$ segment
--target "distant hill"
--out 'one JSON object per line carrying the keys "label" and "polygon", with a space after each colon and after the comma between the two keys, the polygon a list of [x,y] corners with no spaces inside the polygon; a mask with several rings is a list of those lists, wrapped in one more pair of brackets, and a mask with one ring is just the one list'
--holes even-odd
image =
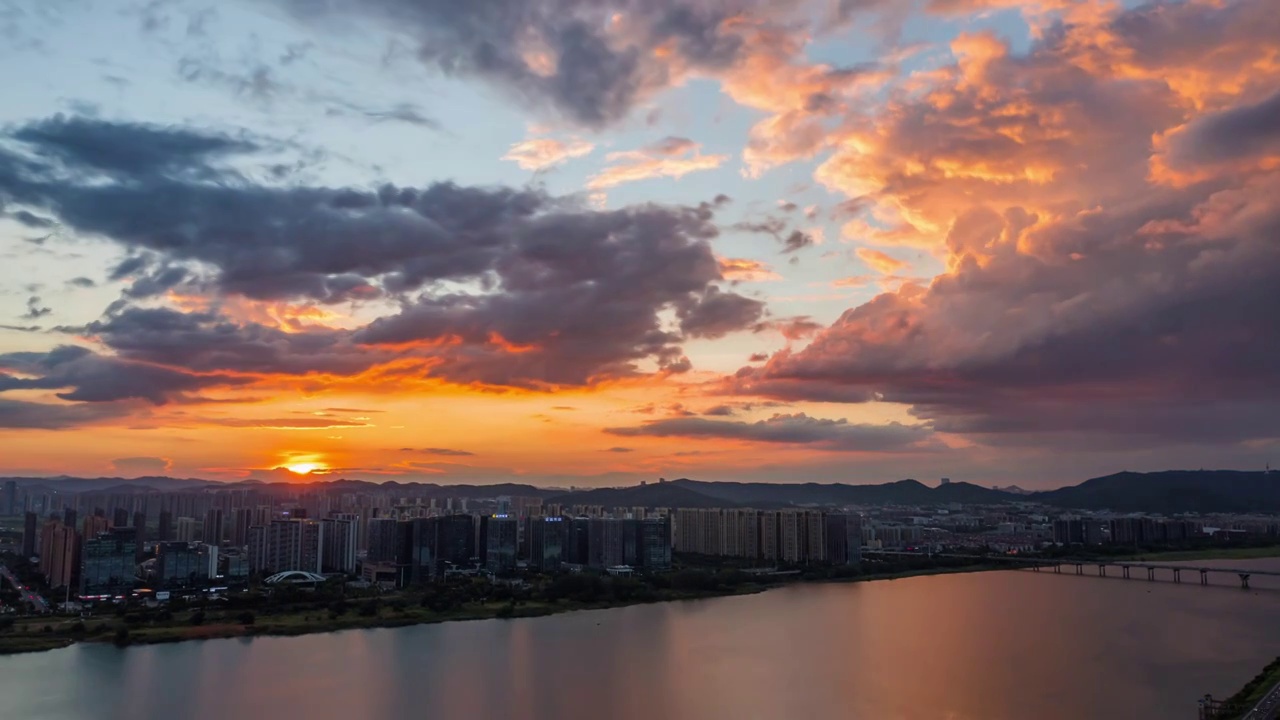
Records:
{"label": "distant hill", "polygon": [[669,482],[617,488],[601,488],[554,495],[546,498],[545,502],[560,504],[564,506],[579,505],[598,505],[608,507],[684,507],[691,508],[736,507],[739,503],[711,496],[683,486],[675,482]]}
{"label": "distant hill", "polygon": [[515,483],[447,485],[432,483],[390,481],[382,483],[343,479],[299,483],[250,480],[228,483],[189,478],[149,477],[134,478],[0,477],[0,482],[15,480],[25,488],[71,493],[95,492],[117,494],[157,491],[202,491],[210,489],[239,489],[281,494],[314,491],[345,492],[377,489],[407,496],[435,498],[460,497],[478,499],[511,496],[541,497],[548,502],[616,507],[757,507],[873,505],[933,506],[951,504],[998,504],[1016,502],[1035,502],[1068,509],[1106,510],[1171,514],[1185,512],[1280,513],[1280,473],[1207,470],[1142,473],[1124,472],[1097,478],[1057,490],[1029,493],[1016,487],[993,489],[959,481],[932,487],[911,479],[873,485],[801,483],[711,482],[684,479],[626,487],[571,491]]}
{"label": "distant hill", "polygon": [[951,483],[937,487],[929,487],[915,480],[905,480],[877,485],[825,484],[811,483],[791,484],[722,482],[709,482],[681,479],[666,484],[680,486],[714,498],[740,505],[884,505],[889,504],[912,505],[932,505],[956,503],[995,504],[1021,499],[1017,496],[961,482]]}
{"label": "distant hill", "polygon": [[1108,509],[1120,512],[1144,512],[1169,513],[1185,512],[1280,513],[1280,473],[1215,470],[1146,472],[1123,472],[1088,480],[1078,485],[1033,494],[1024,498],[1061,507],[1085,509]]}

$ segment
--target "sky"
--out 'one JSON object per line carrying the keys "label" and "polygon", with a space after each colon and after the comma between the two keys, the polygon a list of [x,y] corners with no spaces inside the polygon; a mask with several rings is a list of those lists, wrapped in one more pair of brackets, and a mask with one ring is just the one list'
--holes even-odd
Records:
{"label": "sky", "polygon": [[164,0],[7,0],[0,12],[0,474],[290,479],[331,478],[597,486],[667,478],[793,482],[959,481],[1042,489],[1122,470],[1261,468],[1280,459],[1280,15],[1270,0],[1151,2],[964,0]]}

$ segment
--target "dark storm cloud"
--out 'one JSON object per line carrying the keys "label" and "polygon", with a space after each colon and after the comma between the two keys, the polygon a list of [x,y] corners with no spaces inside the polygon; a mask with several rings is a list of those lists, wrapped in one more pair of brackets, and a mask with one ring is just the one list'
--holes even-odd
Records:
{"label": "dark storm cloud", "polygon": [[117,404],[54,404],[19,401],[0,398],[0,428],[13,429],[35,429],[58,430],[82,426],[122,417],[130,413],[131,409]]}
{"label": "dark storm cloud", "polygon": [[[717,235],[712,206],[678,207],[647,205],[597,212],[534,190],[467,188],[444,182],[420,189],[385,186],[375,190],[262,186],[202,163],[209,156],[244,148],[225,138],[156,127],[158,146],[148,146],[147,125],[102,131],[91,120],[60,121],[19,129],[27,153],[0,153],[0,200],[46,210],[71,229],[108,238],[131,251],[108,275],[132,283],[101,320],[73,330],[93,334],[123,358],[203,372],[314,373],[353,374],[393,359],[416,358],[434,376],[454,381],[524,387],[574,385],[638,373],[638,363],[649,359],[670,373],[689,368],[678,344],[687,337],[715,337],[756,324],[764,304],[715,287],[723,279],[708,241]],[[158,296],[173,290],[195,294],[218,293],[264,300],[337,302],[382,297],[398,299],[400,310],[353,331],[318,328],[289,334],[253,322],[234,322],[215,313],[128,307],[128,299]],[[681,320],[681,332],[665,331],[659,316],[670,308]],[[174,147],[177,158],[165,159],[155,147]],[[144,147],[139,158],[128,157],[130,144]],[[105,138],[117,144],[108,150],[98,146]]]}
{"label": "dark storm cloud", "polygon": [[733,439],[758,442],[804,445],[829,450],[869,452],[917,451],[928,448],[931,432],[928,428],[891,423],[885,425],[851,424],[844,420],[819,419],[798,413],[794,414],[776,414],[767,419],[755,422],[709,420],[701,418],[671,418],[649,422],[637,427],[606,428],[605,432],[621,436],[642,436]]}
{"label": "dark storm cloud", "polygon": [[1169,161],[1174,167],[1280,154],[1280,91],[1258,103],[1235,107],[1200,118],[1173,136],[1169,150]]}
{"label": "dark storm cloud", "polygon": [[129,179],[165,174],[185,175],[193,172],[198,177],[208,178],[217,175],[207,164],[216,158],[257,150],[260,146],[246,140],[209,132],[197,133],[142,124],[103,122],[93,118],[57,116],[25,125],[10,133],[10,137],[27,144],[41,159],[57,161],[74,174],[92,171]]}
{"label": "dark storm cloud", "polygon": [[127,399],[142,399],[158,406],[188,394],[208,387],[244,385],[248,381],[223,374],[199,375],[176,369],[160,367],[97,354],[85,348],[74,346],[59,346],[48,352],[17,352],[0,354],[0,392],[31,389],[68,390],[56,394],[60,399],[87,402],[108,402]]}
{"label": "dark storm cloud", "polygon": [[[276,0],[304,19],[320,21],[358,17],[371,18],[416,43],[418,60],[444,74],[478,78],[493,82],[532,104],[550,106],[579,124],[598,127],[618,120],[653,93],[672,82],[683,68],[714,70],[729,66],[743,54],[743,37],[727,28],[724,21],[763,3],[746,0],[582,0],[456,2],[451,0]],[[615,13],[625,17],[625,27],[611,29]],[[668,54],[655,52],[662,46]]]}

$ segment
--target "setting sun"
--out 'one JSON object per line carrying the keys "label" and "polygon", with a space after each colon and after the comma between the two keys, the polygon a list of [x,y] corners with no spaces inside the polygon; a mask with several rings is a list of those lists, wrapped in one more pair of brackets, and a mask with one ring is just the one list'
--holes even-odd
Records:
{"label": "setting sun", "polygon": [[314,472],[327,470],[327,466],[322,463],[316,462],[299,462],[290,464],[283,466],[290,472],[301,475],[306,475]]}

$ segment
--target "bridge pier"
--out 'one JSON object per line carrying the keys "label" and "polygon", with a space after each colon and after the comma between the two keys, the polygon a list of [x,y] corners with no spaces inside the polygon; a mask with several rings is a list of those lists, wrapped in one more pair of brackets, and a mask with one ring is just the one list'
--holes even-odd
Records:
{"label": "bridge pier", "polygon": [[1180,583],[1180,574],[1181,570],[1177,568],[1173,568],[1174,582],[1176,583]]}
{"label": "bridge pier", "polygon": [[1034,565],[1032,566],[1033,572],[1040,572],[1040,566],[1038,565]]}
{"label": "bridge pier", "polygon": [[1209,571],[1206,569],[1200,569],[1201,583],[1203,585],[1209,585],[1208,579],[1208,575]]}
{"label": "bridge pier", "polygon": [[1155,579],[1155,568],[1147,568],[1148,580],[1153,582]]}
{"label": "bridge pier", "polygon": [[1106,577],[1106,565],[1100,563],[1098,566],[1098,575],[1101,577]]}
{"label": "bridge pier", "polygon": [[1076,563],[1075,566],[1077,575],[1082,575],[1083,573],[1082,567],[1083,567],[1081,563]]}
{"label": "bridge pier", "polygon": [[1243,589],[1249,590],[1249,582],[1250,574],[1246,573],[1238,573],[1241,583],[1242,590]]}
{"label": "bridge pier", "polygon": [[1054,565],[1053,568],[1055,574],[1060,574],[1061,569],[1061,565]]}
{"label": "bridge pier", "polygon": [[1130,568],[1127,566],[1122,566],[1122,570],[1124,579],[1130,579]]}

